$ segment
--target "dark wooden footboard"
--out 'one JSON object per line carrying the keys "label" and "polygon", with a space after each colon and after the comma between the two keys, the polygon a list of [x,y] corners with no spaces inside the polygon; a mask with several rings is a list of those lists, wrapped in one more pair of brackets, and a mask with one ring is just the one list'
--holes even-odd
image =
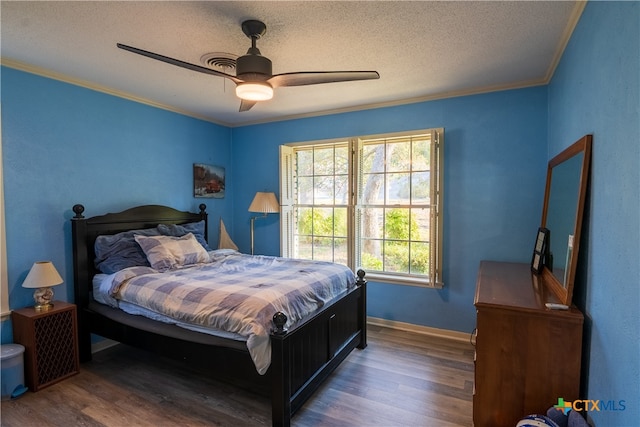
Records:
{"label": "dark wooden footboard", "polygon": [[271,338],[272,348],[272,357],[270,369],[272,376],[272,420],[274,426],[278,425],[288,426],[293,415],[354,348],[366,348],[366,283],[364,271],[358,270],[357,287],[346,296],[324,307],[314,315],[287,331],[280,328],[287,321],[274,316],[276,328]]}

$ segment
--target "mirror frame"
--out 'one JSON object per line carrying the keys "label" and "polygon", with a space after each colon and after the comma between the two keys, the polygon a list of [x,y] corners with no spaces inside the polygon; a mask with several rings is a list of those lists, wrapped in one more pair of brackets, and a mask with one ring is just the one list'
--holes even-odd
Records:
{"label": "mirror frame", "polygon": [[[585,135],[580,139],[549,161],[547,171],[546,185],[541,227],[546,227],[547,215],[551,185],[553,168],[579,154],[584,153],[582,161],[579,185],[578,204],[576,211],[576,216],[574,226],[574,232],[573,251],[570,258],[570,266],[564,286],[554,275],[545,264],[542,270],[542,274],[544,282],[547,287],[558,299],[560,303],[569,306],[572,304],[572,296],[576,271],[579,249],[583,215],[591,157],[592,135]],[[551,235],[553,239],[553,230],[551,230]]]}

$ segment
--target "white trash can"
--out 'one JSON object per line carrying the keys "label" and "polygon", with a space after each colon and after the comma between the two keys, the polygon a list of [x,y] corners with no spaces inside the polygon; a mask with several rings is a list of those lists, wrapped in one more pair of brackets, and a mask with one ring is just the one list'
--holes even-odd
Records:
{"label": "white trash can", "polygon": [[24,384],[24,368],[23,355],[25,348],[19,344],[4,344],[0,346],[1,351],[0,366],[1,400],[3,401],[18,397],[27,391],[27,389]]}

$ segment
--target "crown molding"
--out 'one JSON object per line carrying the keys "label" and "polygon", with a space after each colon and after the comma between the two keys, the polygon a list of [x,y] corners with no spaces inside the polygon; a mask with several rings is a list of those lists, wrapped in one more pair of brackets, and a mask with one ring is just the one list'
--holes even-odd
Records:
{"label": "crown molding", "polygon": [[577,1],[574,7],[561,38],[544,80],[548,84],[551,80],[568,44],[569,41],[578,23],[588,1]]}

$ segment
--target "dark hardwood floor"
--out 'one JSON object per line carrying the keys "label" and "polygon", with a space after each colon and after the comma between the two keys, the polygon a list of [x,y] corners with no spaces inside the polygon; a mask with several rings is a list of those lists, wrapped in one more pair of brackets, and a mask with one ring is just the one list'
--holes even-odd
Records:
{"label": "dark hardwood floor", "polygon": [[[65,427],[76,426],[239,426],[270,425],[270,406],[268,398],[202,376],[184,364],[167,359],[160,359],[146,352],[120,345],[94,355],[94,360],[81,366],[81,373],[36,393],[29,392],[16,400],[1,402],[0,425],[8,427],[55,426]],[[385,328],[369,326],[368,346],[364,351],[355,349],[332,375],[293,418],[293,426],[472,426],[473,348],[470,344]]]}

